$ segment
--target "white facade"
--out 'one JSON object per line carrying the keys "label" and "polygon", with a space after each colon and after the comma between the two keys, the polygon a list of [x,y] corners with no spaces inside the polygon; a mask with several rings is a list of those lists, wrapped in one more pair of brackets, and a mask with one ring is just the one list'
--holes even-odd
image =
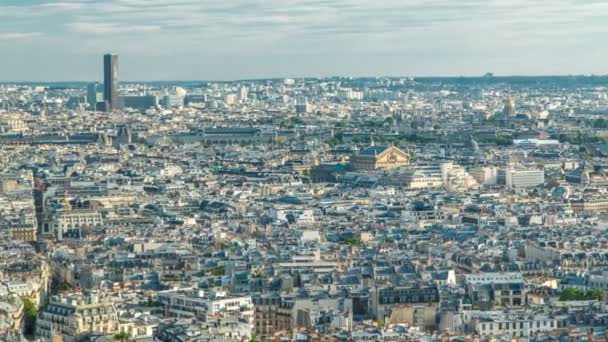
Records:
{"label": "white facade", "polygon": [[543,184],[545,180],[543,170],[530,169],[524,170],[517,170],[512,167],[506,167],[508,168],[504,171],[505,175],[505,183],[506,187],[510,189],[515,188],[521,188],[538,186]]}
{"label": "white facade", "polygon": [[531,337],[538,333],[547,331],[557,329],[558,323],[556,319],[545,316],[533,316],[529,317],[516,315],[512,317],[505,316],[488,320],[482,319],[476,320],[475,327],[476,333],[482,336],[490,336],[501,337],[507,336],[520,337]]}
{"label": "white facade", "polygon": [[271,211],[271,218],[283,222],[288,222],[288,216],[292,216],[295,221],[295,224],[299,226],[312,226],[315,222],[314,211],[311,209],[298,209],[276,208]]}

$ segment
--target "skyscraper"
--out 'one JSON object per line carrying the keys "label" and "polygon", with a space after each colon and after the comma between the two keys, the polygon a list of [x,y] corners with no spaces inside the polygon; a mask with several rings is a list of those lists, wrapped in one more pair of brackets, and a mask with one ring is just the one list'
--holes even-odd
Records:
{"label": "skyscraper", "polygon": [[102,86],[98,83],[92,83],[87,85],[87,101],[91,109],[97,109],[98,107],[97,103],[104,102],[104,91]]}
{"label": "skyscraper", "polygon": [[120,110],[119,90],[118,71],[118,56],[111,54],[105,54],[104,57],[104,95],[105,107],[106,111],[115,111]]}

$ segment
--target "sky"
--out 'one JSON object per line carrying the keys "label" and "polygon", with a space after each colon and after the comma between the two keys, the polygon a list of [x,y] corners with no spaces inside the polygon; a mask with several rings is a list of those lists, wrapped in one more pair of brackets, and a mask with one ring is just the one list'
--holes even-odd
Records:
{"label": "sky", "polygon": [[491,72],[497,75],[535,75],[608,74],[608,0],[0,0],[0,81],[97,81],[102,79],[102,55],[109,52],[119,54],[120,79],[132,81],[169,80],[228,80],[279,77],[360,76],[476,76]]}

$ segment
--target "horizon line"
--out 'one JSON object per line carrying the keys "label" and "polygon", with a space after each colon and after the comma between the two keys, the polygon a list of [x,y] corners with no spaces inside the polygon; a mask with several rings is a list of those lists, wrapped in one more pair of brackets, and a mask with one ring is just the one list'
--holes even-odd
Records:
{"label": "horizon line", "polygon": [[[417,79],[494,79],[521,78],[555,78],[574,77],[579,78],[608,77],[608,73],[604,74],[524,74],[496,75],[489,73],[485,75],[447,75],[405,76],[390,76],[386,75],[382,76],[352,76],[342,75],[324,76],[280,77],[231,79],[225,80],[206,80],[186,79],[180,80],[176,79],[158,80],[130,80],[118,81],[121,83],[169,83],[173,82],[180,83],[193,83],[197,82],[212,83],[225,83],[248,82],[290,79],[301,80],[343,78],[362,79],[379,79],[383,78],[396,79],[404,78]],[[74,80],[52,81],[31,80],[19,81],[6,81],[0,80],[0,84],[4,85],[11,84],[23,84],[80,83],[104,83],[100,81]]]}

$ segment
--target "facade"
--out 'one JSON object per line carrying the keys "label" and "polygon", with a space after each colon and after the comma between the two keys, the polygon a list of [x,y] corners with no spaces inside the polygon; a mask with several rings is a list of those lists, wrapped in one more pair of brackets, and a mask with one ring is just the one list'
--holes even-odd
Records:
{"label": "facade", "polygon": [[183,106],[184,104],[184,96],[182,96],[175,94],[169,94],[162,97],[162,105],[166,108],[170,108],[174,107]]}
{"label": "facade", "polygon": [[493,312],[489,312],[486,316],[473,319],[473,324],[476,333],[483,337],[492,336],[499,338],[506,338],[507,336],[528,338],[549,330],[553,330],[559,328],[559,323],[556,318],[543,315],[527,315],[523,314],[519,315],[493,315]]}
{"label": "facade", "polygon": [[409,165],[410,155],[393,146],[371,146],[366,149],[361,151],[360,153],[351,157],[351,163],[356,170],[366,170],[387,169],[391,169]]}
{"label": "facade", "polygon": [[572,209],[576,212],[581,212],[585,211],[594,212],[603,212],[608,210],[608,198],[580,198],[582,199],[572,200],[571,203]]}
{"label": "facade", "polygon": [[253,301],[255,305],[254,326],[255,333],[259,335],[262,341],[266,340],[273,337],[278,334],[289,335],[291,332],[294,326],[291,315],[292,315],[292,309],[294,305],[293,301],[285,300],[278,295],[269,295],[254,296]]}
{"label": "facade", "polygon": [[314,215],[314,211],[311,209],[287,208],[282,208],[278,207],[271,211],[270,217],[281,222],[285,222],[299,226],[305,227],[314,225],[315,221]]}
{"label": "facade", "polygon": [[308,113],[312,111],[312,107],[308,101],[309,100],[305,97],[299,97],[296,101],[295,107],[296,113],[301,114]]}
{"label": "facade", "polygon": [[36,241],[37,237],[37,225],[32,223],[24,223],[22,224],[11,224],[10,228],[11,232],[11,235],[13,239],[28,241]]}
{"label": "facade", "polygon": [[193,294],[174,292],[164,292],[158,294],[157,300],[163,305],[167,315],[174,317],[185,317],[189,318],[202,317],[206,315],[230,317],[232,315],[240,315],[250,321],[253,321],[253,306],[251,296],[228,296],[224,293],[207,294],[201,293],[197,294]]}
{"label": "facade", "polygon": [[19,335],[22,329],[22,324],[24,317],[24,306],[22,300],[16,295],[0,295],[0,336]]}
{"label": "facade", "polygon": [[514,102],[511,96],[510,96],[504,101],[503,116],[505,118],[509,118],[515,116],[515,107]]}
{"label": "facade", "polygon": [[104,102],[104,90],[102,86],[98,83],[92,83],[87,85],[87,101],[89,105],[90,108],[96,109],[98,105],[98,103],[100,103]]}
{"label": "facade", "polygon": [[137,109],[143,112],[144,111],[152,107],[156,107],[159,103],[158,96],[154,95],[128,95],[120,97],[123,107]]}
{"label": "facade", "polygon": [[499,184],[505,184],[507,188],[511,189],[514,188],[521,188],[532,187],[542,185],[545,181],[544,171],[535,169],[516,169],[510,166],[509,166],[504,170],[499,170],[497,178]]}
{"label": "facade", "polygon": [[423,326],[428,327],[436,326],[436,315],[439,302],[439,293],[435,284],[429,283],[427,284],[408,286],[386,286],[381,288],[373,289],[370,295],[370,302],[369,306],[373,317],[378,320],[383,320],[388,319],[397,322],[406,322],[412,324],[422,323]]}
{"label": "facade", "polygon": [[62,336],[65,342],[70,342],[77,341],[79,336],[88,333],[94,332],[108,334],[112,334],[119,331],[119,322],[116,310],[112,303],[92,296],[80,296],[75,295],[59,298],[53,298],[50,302],[39,314],[36,325],[36,336],[41,338],[50,339],[56,336]]}
{"label": "facade", "polygon": [[104,99],[106,108],[105,109],[110,112],[120,110],[119,88],[118,69],[118,56],[111,54],[105,54],[104,57]]}
{"label": "facade", "polygon": [[90,227],[94,227],[100,225],[103,221],[101,213],[97,210],[85,209],[78,209],[74,210],[68,210],[58,211],[53,217],[51,225],[58,239],[62,239],[64,233],[69,230]]}
{"label": "facade", "polygon": [[28,131],[28,126],[23,116],[17,113],[3,113],[0,119],[0,133],[20,133]]}
{"label": "facade", "polygon": [[485,273],[481,274],[469,274],[465,275],[465,283],[467,287],[468,294],[474,306],[483,309],[489,309],[495,306],[520,306],[525,305],[526,291],[524,285],[525,282],[521,273]]}

